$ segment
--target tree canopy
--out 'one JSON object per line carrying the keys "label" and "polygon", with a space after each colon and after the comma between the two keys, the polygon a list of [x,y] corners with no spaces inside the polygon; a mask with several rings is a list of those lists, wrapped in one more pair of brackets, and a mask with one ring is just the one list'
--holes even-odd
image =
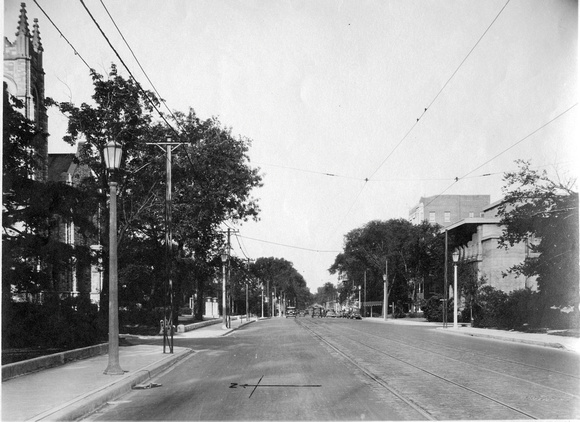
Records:
{"label": "tree canopy", "polygon": [[504,177],[505,185],[503,189],[505,196],[498,212],[504,228],[500,241],[501,246],[506,248],[525,241],[532,253],[522,262],[509,270],[529,277],[537,276],[538,289],[548,306],[571,307],[577,312],[579,301],[579,258],[578,237],[579,231],[578,192],[574,190],[575,180],[563,181],[554,181],[548,178],[546,171],[539,171],[532,169],[528,161],[518,160],[519,169],[514,172],[506,173]]}
{"label": "tree canopy", "polygon": [[20,111],[23,107],[23,103],[8,93],[4,83],[3,98],[3,252],[2,278],[5,303],[12,293],[35,293],[58,288],[59,276],[71,269],[72,259],[86,259],[89,255],[89,249],[80,244],[78,248],[73,248],[64,242],[59,232],[61,222],[73,222],[80,235],[88,235],[96,230],[88,212],[89,202],[84,194],[73,186],[59,182],[47,182],[40,177],[39,171],[43,166],[42,158],[37,154],[45,138],[34,123],[26,118]]}
{"label": "tree canopy", "polygon": [[[79,106],[66,102],[47,100],[69,118],[66,140],[71,144],[82,141],[77,162],[90,168],[94,176],[83,181],[84,191],[96,197],[101,213],[101,244],[105,245],[104,258],[108,247],[108,209],[106,202],[110,176],[103,164],[103,149],[112,139],[123,147],[122,166],[115,176],[119,184],[118,226],[120,298],[132,302],[161,304],[164,279],[165,199],[166,161],[164,151],[151,143],[171,141],[183,144],[173,151],[172,174],[172,233],[177,246],[172,257],[175,280],[176,298],[184,298],[196,291],[200,293],[209,288],[220,267],[218,256],[224,242],[220,224],[227,220],[235,223],[258,218],[259,210],[257,200],[251,196],[253,189],[262,186],[258,168],[251,168],[248,152],[251,143],[250,139],[234,136],[231,130],[223,127],[217,118],[199,119],[192,108],[185,113],[176,111],[169,117],[156,118],[155,114],[159,101],[152,93],[144,90],[132,80],[123,78],[113,65],[107,78],[92,71],[94,90],[91,104],[84,103]],[[201,313],[202,294],[198,294],[198,308]]]}
{"label": "tree canopy", "polygon": [[385,221],[375,220],[349,232],[345,236],[343,252],[338,255],[329,270],[331,274],[338,273],[342,281],[341,300],[351,293],[355,287],[362,284],[366,273],[368,301],[378,301],[383,299],[383,276],[388,265],[388,275],[389,301],[408,303],[416,298],[418,291],[438,279],[441,280],[444,242],[438,227],[424,222],[417,226],[404,219],[392,219]]}
{"label": "tree canopy", "polygon": [[292,303],[301,308],[305,307],[310,304],[311,298],[310,292],[306,285],[306,282],[302,275],[295,269],[292,263],[283,258],[267,257],[260,257],[251,266],[251,271],[254,276],[264,287],[267,296],[267,289],[278,294],[281,292],[285,293],[286,299],[289,303]]}

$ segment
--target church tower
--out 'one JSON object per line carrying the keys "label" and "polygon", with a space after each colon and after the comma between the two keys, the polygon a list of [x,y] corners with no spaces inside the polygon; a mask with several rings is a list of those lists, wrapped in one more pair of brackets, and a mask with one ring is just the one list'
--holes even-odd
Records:
{"label": "church tower", "polygon": [[4,81],[7,85],[8,92],[23,102],[24,106],[23,115],[35,123],[40,132],[38,136],[42,137],[37,155],[40,165],[38,180],[47,180],[48,174],[48,120],[46,108],[44,104],[45,95],[44,84],[43,51],[39,30],[38,19],[34,19],[33,30],[30,34],[25,3],[21,3],[21,7],[15,42],[10,42],[5,36],[4,41]]}

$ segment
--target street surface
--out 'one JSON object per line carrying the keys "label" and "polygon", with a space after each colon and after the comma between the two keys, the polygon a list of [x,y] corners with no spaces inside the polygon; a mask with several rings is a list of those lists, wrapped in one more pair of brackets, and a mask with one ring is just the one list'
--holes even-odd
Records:
{"label": "street surface", "polygon": [[580,356],[567,351],[444,333],[432,326],[387,324],[363,320],[301,317],[264,320],[249,325],[225,337],[202,339],[176,339],[175,345],[195,349],[194,355],[152,380],[161,387],[142,390],[134,390],[91,415],[86,420],[387,420],[580,419]]}

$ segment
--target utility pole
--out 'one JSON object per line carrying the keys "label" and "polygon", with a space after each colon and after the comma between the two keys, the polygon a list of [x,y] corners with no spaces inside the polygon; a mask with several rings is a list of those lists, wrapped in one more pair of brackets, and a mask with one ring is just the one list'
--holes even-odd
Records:
{"label": "utility pole", "polygon": [[249,318],[249,298],[248,294],[249,282],[248,283],[249,279],[250,271],[249,273],[250,268],[250,264],[252,260],[249,258],[247,258],[247,272],[246,291],[246,319],[248,322]]}
{"label": "utility pole", "polygon": [[[227,230],[227,285],[230,285],[230,291],[229,300],[225,303],[229,303],[230,314],[233,308],[232,303],[233,298],[230,280],[231,280],[231,267],[230,263],[231,249],[231,233],[236,233],[239,231],[229,228]],[[230,328],[230,319],[226,309],[224,309],[224,315],[228,315],[227,320],[227,328]]]}
{"label": "utility pole", "polygon": [[[366,280],[367,270],[365,267],[364,276],[364,300],[365,306],[363,310],[363,316],[367,317],[366,316],[366,307],[367,297],[366,284]],[[372,318],[372,315],[371,316]]]}
{"label": "utility pole", "polygon": [[[167,308],[164,301],[163,342],[163,353],[166,353],[166,345],[169,344],[169,353],[173,353],[173,308],[174,310],[173,297],[172,264],[172,235],[171,226],[172,212],[172,151],[184,143],[171,142],[171,138],[169,136],[166,142],[146,143],[149,145],[157,145],[165,152],[166,158],[166,186],[165,209],[165,239],[166,249],[165,253],[166,269],[166,275],[167,281],[165,288],[169,287],[169,299],[170,303],[169,320],[167,317]],[[169,321],[170,339],[167,335],[167,321]],[[167,291],[165,291],[165,300],[167,299]]]}
{"label": "utility pole", "polygon": [[443,306],[443,326],[447,328],[448,310],[448,252],[448,232],[446,228],[445,233],[445,246],[444,253],[445,251],[444,258],[445,262],[444,267],[444,285]]}
{"label": "utility pole", "polygon": [[385,265],[384,286],[384,303],[383,308],[384,320],[386,321],[388,317],[388,295],[389,297],[388,290],[388,260],[389,259],[385,258]]}

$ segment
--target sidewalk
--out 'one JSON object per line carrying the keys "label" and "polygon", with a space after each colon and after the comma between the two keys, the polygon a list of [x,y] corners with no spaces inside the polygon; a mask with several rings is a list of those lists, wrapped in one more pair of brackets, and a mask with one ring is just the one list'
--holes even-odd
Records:
{"label": "sidewalk", "polygon": [[481,337],[540,346],[560,349],[580,354],[580,339],[572,337],[568,337],[543,333],[528,333],[495,329],[479,328],[474,328],[467,325],[464,326],[460,324],[457,329],[453,329],[453,323],[448,323],[447,327],[443,327],[441,323],[428,322],[423,319],[414,319],[410,318],[392,319],[390,318],[385,321],[381,318],[365,318],[365,320],[389,324],[408,325],[420,325],[432,327],[443,333],[458,335],[466,335],[476,337]]}
{"label": "sidewalk", "polygon": [[[149,380],[180,361],[193,355],[193,349],[174,346],[174,354],[163,354],[163,346],[155,345],[135,345],[119,347],[119,359],[121,368],[125,371],[124,375],[114,376],[102,374],[108,363],[108,354],[67,363],[63,365],[28,374],[2,382],[1,413],[1,421],[75,420],[81,418],[107,402],[115,399],[134,388],[149,388],[154,387]],[[232,320],[231,328],[222,329],[220,322],[182,333],[176,333],[173,339],[186,338],[207,338],[224,336],[253,321]]]}

